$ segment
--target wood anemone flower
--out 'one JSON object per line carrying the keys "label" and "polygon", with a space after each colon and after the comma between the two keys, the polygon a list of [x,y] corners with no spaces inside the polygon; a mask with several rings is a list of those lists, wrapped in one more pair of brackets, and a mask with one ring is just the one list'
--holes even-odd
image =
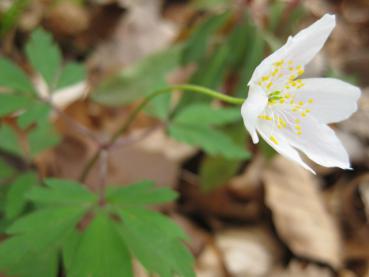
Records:
{"label": "wood anemone flower", "polygon": [[357,110],[357,102],[361,93],[359,88],[337,79],[329,78],[313,78],[299,79],[304,72],[304,67],[321,49],[335,26],[335,15],[326,14],[316,22],[293,37],[289,37],[285,45],[263,60],[255,70],[248,84],[249,88],[248,97],[242,105],[241,112],[246,128],[249,132],[255,144],[259,141],[258,134],[279,153],[315,173],[301,158],[298,151],[303,152],[309,158],[320,165],[328,167],[339,167],[343,169],[350,169],[349,157],[345,149],[331,128],[327,124],[341,121],[346,119]]}

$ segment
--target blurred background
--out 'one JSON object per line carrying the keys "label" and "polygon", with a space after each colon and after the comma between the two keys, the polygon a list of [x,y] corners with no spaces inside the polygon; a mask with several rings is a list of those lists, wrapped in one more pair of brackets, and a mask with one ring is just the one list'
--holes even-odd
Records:
{"label": "blurred background", "polygon": [[[175,220],[190,237],[188,245],[196,259],[196,274],[201,277],[246,276],[369,276],[369,11],[369,0],[313,0],[307,1],[223,0],[0,0],[0,54],[13,60],[27,71],[28,66],[24,57],[24,46],[32,31],[41,26],[52,34],[57,44],[61,47],[64,60],[83,62],[88,72],[86,80],[61,92],[54,103],[69,116],[100,135],[112,133],[118,127],[141,98],[157,88],[176,83],[192,83],[218,90],[237,97],[247,97],[247,83],[254,69],[262,59],[282,45],[289,35],[293,35],[326,13],[337,14],[337,25],[323,50],[307,67],[304,76],[326,76],[343,79],[362,88],[363,93],[359,103],[359,110],[349,119],[333,127],[349,152],[354,170],[348,171],[311,165],[317,172],[315,176],[277,155],[266,144],[252,145],[242,124],[221,127],[250,152],[249,159],[234,159],[210,154],[202,149],[177,140],[169,136],[165,129],[170,101],[169,97],[161,97],[136,121],[129,134],[135,142],[117,148],[108,156],[107,181],[113,184],[126,184],[145,179],[152,179],[159,186],[169,186],[181,194],[177,202],[158,208]],[[58,145],[37,155],[33,165],[41,175],[77,179],[84,165],[94,152],[96,146],[56,116],[52,119],[61,139]],[[198,102],[209,103],[209,98],[185,95],[178,100],[178,108]],[[94,189],[101,173],[96,168],[87,178],[86,185]],[[8,160],[20,170],[24,167],[22,161],[1,152],[0,159]],[[1,197],[6,195],[7,183],[2,180]],[[137,267],[137,276],[149,276]]]}

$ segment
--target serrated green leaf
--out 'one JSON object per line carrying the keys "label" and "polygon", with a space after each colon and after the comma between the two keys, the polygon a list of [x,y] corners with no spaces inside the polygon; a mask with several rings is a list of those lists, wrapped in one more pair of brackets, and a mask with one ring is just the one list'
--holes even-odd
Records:
{"label": "serrated green leaf", "polygon": [[28,94],[35,93],[33,86],[26,74],[16,65],[10,60],[4,58],[0,58],[0,86],[11,90],[12,91],[22,92]]}
{"label": "serrated green leaf", "polygon": [[11,183],[6,195],[5,206],[5,218],[9,220],[9,219],[13,219],[20,215],[23,211],[27,203],[27,200],[25,196],[28,191],[39,182],[36,175],[34,172],[28,172],[18,176],[12,184]]}
{"label": "serrated green leaf", "polygon": [[171,124],[169,127],[169,134],[177,140],[199,147],[209,154],[214,155],[220,155],[230,159],[245,159],[249,157],[249,153],[242,147],[234,142],[231,138],[224,133],[220,131],[207,126],[188,125],[182,124]]}
{"label": "serrated green leaf", "polygon": [[168,188],[156,188],[153,182],[149,181],[144,181],[124,187],[108,187],[106,195],[106,198],[108,202],[116,205],[128,207],[131,206],[142,206],[158,204],[171,201],[177,197],[177,193],[173,191]]}
{"label": "serrated green leaf", "polygon": [[20,128],[25,128],[29,127],[32,123],[36,123],[40,121],[44,121],[45,117],[47,119],[51,109],[46,103],[40,102],[34,102],[26,111],[19,116],[17,120]]}
{"label": "serrated green leaf", "polygon": [[124,242],[118,233],[115,225],[107,215],[99,213],[93,220],[81,236],[80,240],[73,256],[70,267],[67,270],[67,277],[73,277],[128,277],[133,276],[131,258],[128,250]]}
{"label": "serrated green leaf", "polygon": [[31,200],[35,203],[39,205],[48,206],[81,206],[88,207],[94,204],[97,200],[97,196],[93,193],[88,190],[82,185],[74,181],[62,179],[46,179],[44,181],[47,187],[40,187],[32,189],[28,194],[27,192],[27,198]]}
{"label": "serrated green leaf", "polygon": [[23,277],[37,277],[35,276],[55,277],[57,270],[57,256],[58,250],[67,236],[72,232],[78,222],[87,210],[77,207],[64,207],[62,208],[52,208],[39,210],[21,218],[8,228],[7,233],[12,236],[0,244],[0,271],[13,275]]}
{"label": "serrated green leaf", "polygon": [[204,125],[206,126],[211,125],[218,126],[227,124],[235,122],[241,120],[241,114],[239,108],[216,108],[212,107],[208,104],[199,103],[184,107],[175,117],[174,122],[181,124],[185,124]]}
{"label": "serrated green leaf", "polygon": [[31,37],[26,46],[26,52],[28,59],[31,63],[35,70],[37,70],[43,77],[49,86],[49,87],[53,88],[55,84],[56,78],[61,62],[61,55],[60,51],[58,47],[54,42],[51,35],[43,30],[44,29],[39,28],[32,32]]}
{"label": "serrated green leaf", "polygon": [[58,89],[70,86],[75,84],[85,79],[86,77],[86,71],[83,65],[82,64],[74,63],[70,63],[66,64],[61,73],[58,81],[57,88]]}
{"label": "serrated green leaf", "polygon": [[200,168],[200,181],[201,187],[204,191],[208,191],[216,188],[226,183],[230,178],[236,174],[241,165],[241,161],[237,160],[230,160],[223,157],[215,156],[207,156],[202,162]]}
{"label": "serrated green leaf", "polygon": [[29,132],[28,136],[28,140],[31,156],[33,157],[42,152],[58,144],[60,140],[60,138],[53,128],[51,124],[44,120],[44,121],[38,123],[36,127]]}
{"label": "serrated green leaf", "polygon": [[119,231],[123,239],[130,250],[138,259],[149,272],[157,273],[161,277],[179,276],[184,277],[194,277],[193,266],[193,258],[186,247],[181,243],[182,235],[180,230],[173,230],[175,225],[170,224],[169,229],[167,224],[163,224],[162,220],[145,213],[147,212],[140,209],[120,209],[119,213],[123,220],[119,225]]}
{"label": "serrated green leaf", "polygon": [[18,136],[14,130],[10,127],[6,125],[4,125],[0,127],[0,148],[10,153],[18,156],[22,156],[23,152],[21,146],[20,147]]}
{"label": "serrated green leaf", "polygon": [[188,39],[186,44],[183,49],[182,62],[184,64],[195,61],[204,57],[208,48],[210,38],[220,27],[224,25],[226,21],[230,16],[230,12],[226,12],[219,15],[215,15],[208,18],[198,26]]}
{"label": "serrated green leaf", "polygon": [[1,117],[17,111],[22,110],[27,108],[32,104],[33,100],[28,97],[20,95],[8,94],[0,94],[0,115]]}
{"label": "serrated green leaf", "polygon": [[149,94],[158,89],[166,86],[166,75],[172,70],[178,67],[182,47],[179,44],[170,48],[155,54],[153,54],[141,60],[137,63],[123,70],[118,76],[114,76],[102,82],[93,92],[92,96],[94,100],[100,103],[112,106],[118,106],[129,103],[133,101]]}

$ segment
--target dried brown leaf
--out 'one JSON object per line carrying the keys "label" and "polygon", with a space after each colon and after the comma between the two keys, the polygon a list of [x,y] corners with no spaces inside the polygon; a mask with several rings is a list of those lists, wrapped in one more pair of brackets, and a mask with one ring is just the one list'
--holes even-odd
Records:
{"label": "dried brown leaf", "polygon": [[265,183],[266,201],[267,206],[271,209],[275,226],[280,237],[296,255],[302,256],[337,267],[341,266],[341,243],[339,231],[332,217],[328,212],[325,207],[320,194],[315,177],[310,173],[296,164],[278,156],[273,162],[270,168],[266,169],[263,175],[263,179]]}

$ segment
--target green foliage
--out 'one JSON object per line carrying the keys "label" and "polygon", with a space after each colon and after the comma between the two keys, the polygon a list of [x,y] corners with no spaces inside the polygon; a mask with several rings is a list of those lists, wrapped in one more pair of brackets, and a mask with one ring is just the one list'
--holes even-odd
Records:
{"label": "green foliage", "polygon": [[175,122],[182,124],[208,125],[219,126],[227,124],[236,122],[240,120],[240,108],[214,108],[207,104],[199,103],[187,107],[178,113],[175,118]]}
{"label": "green foliage", "polygon": [[86,73],[84,68],[82,64],[77,63],[73,62],[69,62],[71,63],[68,63],[63,67],[59,77],[59,80],[57,84],[57,89],[70,86],[77,83],[86,78]]}
{"label": "green foliage", "polygon": [[249,157],[249,153],[244,150],[243,143],[237,143],[229,136],[224,132],[213,127],[239,121],[241,115],[234,109],[216,109],[212,108],[208,105],[200,104],[196,104],[191,106],[188,106],[179,112],[174,118],[169,126],[168,130],[170,135],[177,140],[199,147],[209,154],[214,155],[220,155],[230,159],[244,159]]}
{"label": "green foliage", "polygon": [[25,94],[35,93],[33,86],[27,76],[19,67],[9,60],[4,58],[0,58],[0,86],[5,88],[11,90],[11,92],[21,92]]}
{"label": "green foliage", "polygon": [[39,182],[34,172],[28,172],[18,176],[9,186],[10,186],[7,192],[5,202],[5,219],[12,220],[21,215],[25,208],[28,201],[25,197],[26,193]]}
{"label": "green foliage", "polygon": [[34,101],[29,107],[29,108],[20,115],[17,120],[19,127],[23,128],[23,129],[28,127],[35,122],[37,122],[44,121],[48,116],[50,112],[51,108],[46,104],[42,102],[38,102]]}
{"label": "green foliage", "polygon": [[209,47],[208,42],[214,33],[222,26],[223,26],[226,21],[231,15],[228,11],[219,15],[212,16],[208,18],[197,27],[192,33],[186,42],[183,50],[182,57],[182,63],[185,64],[196,61],[204,57],[207,53],[208,47]]}
{"label": "green foliage", "polygon": [[56,145],[60,142],[60,138],[54,131],[54,129],[52,125],[45,121],[40,121],[36,127],[31,130],[28,134],[28,143],[31,157],[33,157],[47,149],[48,149]]}
{"label": "green foliage", "polygon": [[[0,86],[4,88],[6,93],[0,94],[0,116],[5,116],[17,113],[17,120],[18,124],[21,129],[27,129],[27,137],[25,140],[28,145],[25,148],[29,151],[24,151],[15,130],[7,126],[1,126],[0,131],[0,147],[10,153],[21,157],[28,153],[31,158],[43,151],[56,145],[60,140],[53,128],[47,119],[51,109],[49,105],[38,97],[37,93],[30,80],[23,70],[8,59],[0,58]],[[37,29],[31,35],[30,39],[27,43],[25,48],[28,59],[33,68],[46,82],[48,86],[48,91],[52,92],[57,88],[61,88],[75,84],[85,78],[85,70],[81,64],[73,63],[67,63],[63,68],[60,50],[53,41],[51,35],[41,29]]]}
{"label": "green foliage", "polygon": [[2,36],[8,32],[10,30],[15,27],[16,24],[18,19],[21,14],[27,7],[31,1],[29,0],[16,0],[12,1],[12,4],[9,9],[4,12],[1,16],[0,21],[0,36]]}
{"label": "green foliage", "polygon": [[32,99],[21,95],[11,94],[0,94],[0,116],[4,116],[17,111],[25,109],[31,106],[32,102]]}
{"label": "green foliage", "polygon": [[26,52],[28,59],[35,70],[39,72],[47,83],[49,87],[53,88],[55,80],[56,74],[58,73],[61,60],[61,54],[59,49],[54,43],[50,34],[45,32],[41,29],[36,29],[31,35],[31,37],[26,46]]}
{"label": "green foliage", "polygon": [[[13,191],[9,193],[13,202],[8,209],[12,215],[19,213],[24,205],[19,196],[26,193],[27,197],[36,207],[35,211],[15,221],[5,232],[11,237],[0,244],[0,271],[19,277],[57,277],[58,263],[58,257],[62,254],[65,272],[68,277],[96,277],[117,276],[133,277],[132,268],[132,257],[135,256],[146,268],[149,272],[156,273],[162,276],[194,276],[193,269],[193,258],[182,242],[186,237],[180,228],[170,220],[159,213],[148,210],[146,206],[173,200],[177,194],[166,188],[155,188],[153,184],[149,182],[138,183],[127,187],[112,187],[107,190],[105,205],[101,206],[98,197],[78,183],[73,181],[54,179],[46,179],[44,187],[34,187],[29,190],[36,177],[30,173],[17,178]],[[86,225],[81,229],[76,226]]]}
{"label": "green foliage", "polygon": [[104,81],[94,90],[92,96],[94,100],[100,103],[111,106],[116,106],[131,103],[131,102],[147,95],[159,88],[165,87],[167,83],[166,78],[167,73],[179,66],[180,56],[183,46],[177,45],[163,51],[151,55],[125,69],[119,74]]}
{"label": "green foliage", "polygon": [[2,125],[0,128],[0,148],[11,154],[18,156],[22,156],[23,154],[23,150],[21,145],[17,134],[14,129],[7,125]]}
{"label": "green foliage", "polygon": [[216,188],[226,183],[231,177],[235,175],[240,167],[240,161],[236,160],[225,159],[224,157],[218,156],[207,156],[202,162],[200,168],[200,181],[201,187],[204,191],[208,191]]}
{"label": "green foliage", "polygon": [[143,206],[157,204],[165,202],[173,201],[177,196],[175,192],[167,188],[163,188],[159,189],[154,187],[152,181],[144,181],[142,182],[125,187],[112,187],[108,188],[107,196],[106,197],[108,202],[114,205],[117,205],[125,207],[139,206],[141,207]]}
{"label": "green foliage", "polygon": [[100,212],[96,215],[85,231],[81,234],[77,233],[77,247],[75,247],[74,251],[64,251],[64,258],[69,260],[67,268],[67,277],[103,277],[108,276],[110,277],[133,276],[132,269],[131,259],[129,251],[119,235],[117,225],[119,224],[114,223],[107,213]]}

